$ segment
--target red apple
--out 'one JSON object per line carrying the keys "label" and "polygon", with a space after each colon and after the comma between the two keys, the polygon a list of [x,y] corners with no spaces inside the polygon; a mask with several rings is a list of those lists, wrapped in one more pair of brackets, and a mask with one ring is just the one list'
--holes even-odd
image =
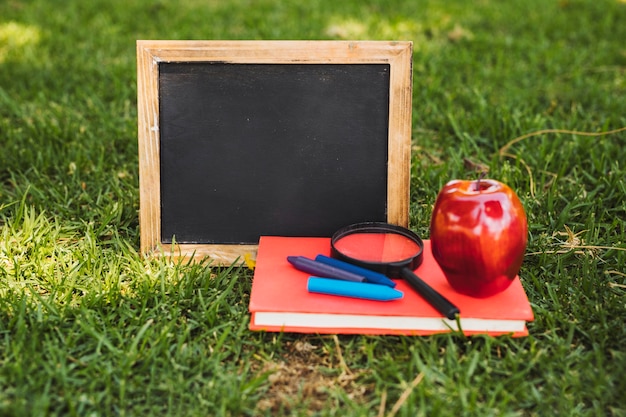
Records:
{"label": "red apple", "polygon": [[520,200],[510,187],[495,180],[484,179],[472,181],[454,180],[447,183],[438,194],[431,219],[431,245],[433,257],[439,264],[451,286],[458,292],[475,297],[487,297],[503,291],[509,286],[520,270],[527,242],[527,219]]}

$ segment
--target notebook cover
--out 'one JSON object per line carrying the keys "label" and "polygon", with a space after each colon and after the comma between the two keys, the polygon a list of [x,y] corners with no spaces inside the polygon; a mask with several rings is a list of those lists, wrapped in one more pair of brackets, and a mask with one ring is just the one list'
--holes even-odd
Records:
{"label": "notebook cover", "polygon": [[[308,293],[306,284],[309,274],[297,270],[285,259],[290,255],[314,258],[319,254],[330,255],[330,238],[261,236],[259,244],[249,306],[251,317],[250,330],[297,332],[301,333],[426,335],[452,331],[457,328],[456,322],[447,320],[401,279],[396,279],[397,289],[404,292],[403,299],[384,302]],[[517,276],[508,289],[501,293],[488,298],[478,299],[458,293],[449,284],[432,255],[429,240],[424,240],[424,260],[415,273],[461,309],[461,328],[466,335],[479,334],[525,336],[529,334],[525,323],[534,319],[529,300]],[[503,325],[516,330],[499,330]]]}

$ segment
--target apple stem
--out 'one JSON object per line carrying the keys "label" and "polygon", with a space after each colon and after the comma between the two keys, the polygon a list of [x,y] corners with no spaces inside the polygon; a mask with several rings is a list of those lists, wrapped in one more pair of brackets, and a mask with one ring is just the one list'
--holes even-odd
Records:
{"label": "apple stem", "polygon": [[486,172],[484,171],[482,171],[479,176],[476,182],[475,187],[475,191],[481,191],[481,180],[486,176]]}

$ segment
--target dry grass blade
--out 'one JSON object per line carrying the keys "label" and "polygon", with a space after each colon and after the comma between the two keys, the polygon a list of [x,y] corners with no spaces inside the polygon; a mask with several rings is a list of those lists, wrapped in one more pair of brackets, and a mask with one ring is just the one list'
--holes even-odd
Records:
{"label": "dry grass blade", "polygon": [[501,156],[511,157],[509,158],[514,159],[518,159],[522,165],[523,165],[527,172],[529,177],[529,187],[531,195],[534,199],[535,195],[535,184],[532,171],[529,165],[522,159],[514,155],[509,153],[501,154]]}
{"label": "dry grass blade", "polygon": [[[398,400],[393,406],[387,417],[393,417],[395,416],[414,390],[424,378],[424,373],[420,372],[404,391]],[[384,401],[381,400],[381,407],[378,414],[379,416],[383,413],[385,405],[384,406]],[[386,395],[384,395],[383,399],[387,400]]]}
{"label": "dry grass blade", "polygon": [[566,134],[582,136],[589,136],[593,137],[609,135],[621,132],[626,130],[626,125],[625,127],[603,132],[594,132],[576,131],[564,129],[546,129],[533,132],[520,136],[510,141],[502,147],[500,149],[498,154],[502,157],[511,155],[508,152],[509,148],[515,144],[521,141],[530,137],[539,136],[545,134]]}
{"label": "dry grass blade", "polygon": [[395,416],[402,406],[406,401],[414,389],[421,382],[424,377],[424,373],[419,373],[416,377],[404,391],[394,405],[391,410],[387,417],[391,417]]}
{"label": "dry grass blade", "polygon": [[533,132],[520,136],[510,141],[502,147],[500,148],[498,153],[501,158],[507,157],[513,159],[517,159],[525,168],[529,175],[530,184],[529,185],[531,196],[535,198],[535,186],[533,178],[532,171],[527,163],[522,159],[508,151],[513,145],[525,139],[546,134],[566,134],[584,136],[589,136],[593,137],[609,135],[621,132],[626,130],[626,125],[625,127],[603,132],[589,132],[560,129],[546,129]]}
{"label": "dry grass blade", "polygon": [[583,230],[575,233],[566,225],[564,225],[565,232],[558,231],[553,235],[562,236],[568,236],[565,241],[559,241],[561,249],[548,251],[534,252],[527,253],[526,256],[535,255],[546,253],[553,254],[564,254],[573,251],[578,254],[585,254],[584,250],[587,250],[589,254],[594,254],[594,251],[601,250],[609,250],[626,251],[626,248],[617,246],[595,245],[585,245],[583,239],[578,236],[587,230]]}
{"label": "dry grass blade", "polygon": [[380,404],[380,406],[378,412],[377,417],[384,417],[385,408],[386,408],[387,391],[385,390],[384,389],[381,395]]}
{"label": "dry grass blade", "polygon": [[343,356],[339,340],[337,335],[333,335],[333,339],[335,343],[336,347],[337,356],[339,361],[339,364],[342,370],[342,373],[349,375],[353,375],[351,371],[348,367],[343,357]]}

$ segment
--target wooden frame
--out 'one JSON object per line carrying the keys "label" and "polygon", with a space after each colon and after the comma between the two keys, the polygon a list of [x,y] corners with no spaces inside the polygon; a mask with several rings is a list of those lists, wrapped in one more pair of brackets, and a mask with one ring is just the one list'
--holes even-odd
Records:
{"label": "wooden frame", "polygon": [[387,222],[407,227],[409,206],[412,95],[412,42],[362,41],[358,42],[342,41],[160,41],[138,40],[137,45],[138,129],[140,189],[140,219],[141,253],[146,256],[167,256],[189,258],[210,258],[213,263],[219,265],[229,265],[237,261],[241,263],[246,259],[255,259],[257,244],[166,244],[161,241],[160,138],[159,95],[159,64],[163,62],[270,64],[388,64],[390,69],[388,145]]}

